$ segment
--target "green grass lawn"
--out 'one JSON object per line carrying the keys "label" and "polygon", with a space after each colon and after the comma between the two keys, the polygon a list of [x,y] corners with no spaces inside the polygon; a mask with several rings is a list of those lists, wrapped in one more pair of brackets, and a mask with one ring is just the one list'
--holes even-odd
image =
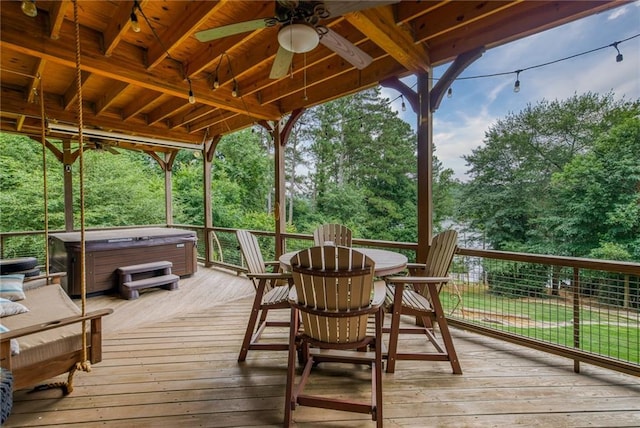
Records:
{"label": "green grass lawn", "polygon": [[[574,348],[574,312],[571,300],[566,300],[551,296],[547,298],[511,298],[493,295],[487,292],[485,288],[473,286],[461,289],[462,303],[450,289],[444,289],[441,294],[441,300],[446,313],[450,313],[452,317],[458,317],[462,314],[461,309],[465,310],[463,319],[501,330],[506,331],[547,342]],[[579,315],[580,349],[591,352],[634,363],[640,363],[640,326],[637,315],[626,310],[608,307],[588,306],[580,306]]]}

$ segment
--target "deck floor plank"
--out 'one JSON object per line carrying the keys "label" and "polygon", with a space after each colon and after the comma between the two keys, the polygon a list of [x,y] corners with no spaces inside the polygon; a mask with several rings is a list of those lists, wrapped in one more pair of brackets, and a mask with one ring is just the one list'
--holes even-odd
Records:
{"label": "deck floor plank", "polygon": [[[284,352],[250,352],[246,362],[238,364],[237,357],[251,303],[253,287],[245,278],[217,270],[201,268],[192,278],[182,279],[178,291],[154,290],[142,293],[138,300],[129,301],[110,296],[88,298],[89,310],[113,306],[115,310],[105,323],[103,361],[95,365],[90,373],[77,372],[73,394],[63,398],[59,390],[15,391],[13,411],[5,427],[189,427],[282,426],[287,359]],[[454,376],[448,363],[399,361],[395,374],[383,374],[385,427],[468,427],[519,426],[542,427],[614,426],[621,427],[640,426],[640,378],[582,364],[582,374],[575,374],[570,360],[453,328],[454,339],[464,374]],[[368,368],[320,366],[308,387],[311,391],[369,398]],[[292,415],[299,426],[338,427],[370,427],[374,425],[366,415],[299,407]],[[414,340],[403,340],[399,346],[414,347],[420,343]],[[274,340],[287,333],[285,329],[266,336]],[[286,310],[279,315],[287,319]]]}

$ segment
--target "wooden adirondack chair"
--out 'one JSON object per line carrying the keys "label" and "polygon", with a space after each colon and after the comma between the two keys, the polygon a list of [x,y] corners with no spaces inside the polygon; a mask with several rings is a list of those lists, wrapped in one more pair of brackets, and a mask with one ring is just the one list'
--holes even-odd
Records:
{"label": "wooden adirondack chair", "polygon": [[[290,273],[278,272],[279,263],[275,261],[265,262],[262,255],[256,236],[245,230],[237,230],[236,234],[248,271],[246,275],[253,281],[256,292],[249,320],[238,359],[239,363],[245,360],[249,350],[287,350],[289,345],[286,341],[279,343],[269,342],[259,343],[261,335],[266,327],[289,327],[289,322],[279,321],[267,321],[268,311],[276,309],[290,309],[288,301],[289,288],[292,283],[292,277]],[[268,271],[269,266],[273,271]]]}
{"label": "wooden adirondack chair", "polygon": [[[371,414],[378,427],[382,427],[382,342],[383,305],[386,287],[381,281],[374,285],[374,261],[352,248],[331,246],[317,246],[299,252],[291,259],[295,287],[290,291],[289,300],[292,307],[285,406],[285,426],[290,426],[293,410],[299,405]],[[371,365],[371,401],[366,403],[323,396],[305,395],[304,389],[316,364],[331,362]],[[304,354],[305,364],[299,384],[295,386],[296,350],[297,343]],[[372,336],[367,330],[368,320],[372,315],[375,321],[375,332]],[[298,331],[300,319],[302,323],[302,332]]]}
{"label": "wooden adirondack chair", "polygon": [[[439,297],[440,288],[450,280],[448,273],[457,245],[457,231],[448,230],[435,236],[429,249],[425,265],[411,264],[409,276],[395,276],[385,278],[387,288],[385,305],[387,310],[391,313],[391,327],[383,330],[389,333],[387,372],[394,373],[396,360],[417,360],[450,361],[454,374],[461,374],[462,372]],[[435,352],[398,352],[398,342],[399,334],[424,334],[435,349]],[[418,325],[408,328],[400,327],[401,315],[409,315],[415,317]],[[433,326],[438,325],[443,344],[437,339]]]}
{"label": "wooden adirondack chair", "polygon": [[337,245],[351,247],[352,245],[352,230],[345,226],[340,224],[325,224],[318,227],[314,232],[314,245],[321,246],[328,242],[333,244],[331,245]]}

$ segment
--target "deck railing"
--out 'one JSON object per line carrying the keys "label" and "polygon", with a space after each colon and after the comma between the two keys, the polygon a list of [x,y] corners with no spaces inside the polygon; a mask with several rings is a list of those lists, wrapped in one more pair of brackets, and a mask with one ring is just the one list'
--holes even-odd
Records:
{"label": "deck railing", "polygon": [[[450,273],[454,281],[442,288],[441,299],[451,324],[462,328],[570,358],[574,361],[574,371],[579,371],[581,361],[640,376],[640,263],[636,263],[461,248],[457,252]],[[171,225],[197,231],[199,260],[207,266],[215,266],[240,272],[245,270],[234,229],[220,228],[207,229],[189,225]],[[40,231],[2,234],[0,240],[1,258],[35,254],[19,254],[20,242],[32,248],[33,242],[44,242],[44,233]],[[410,261],[415,261],[416,243],[409,243],[354,239],[354,246],[390,249],[404,253]],[[312,242],[312,235],[283,233],[285,252],[308,247]],[[265,258],[272,261],[275,257],[275,236],[273,232],[255,231]],[[4,252],[10,248],[13,253]]]}

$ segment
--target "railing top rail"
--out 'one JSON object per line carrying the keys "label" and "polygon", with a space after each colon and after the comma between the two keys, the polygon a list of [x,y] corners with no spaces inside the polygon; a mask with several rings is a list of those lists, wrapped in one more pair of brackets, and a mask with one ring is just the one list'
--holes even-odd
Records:
{"label": "railing top rail", "polygon": [[525,253],[491,250],[459,248],[457,252],[458,255],[479,257],[504,260],[546,264],[558,266],[599,270],[629,274],[640,275],[640,263],[618,261],[584,258],[549,255],[541,255]]}

